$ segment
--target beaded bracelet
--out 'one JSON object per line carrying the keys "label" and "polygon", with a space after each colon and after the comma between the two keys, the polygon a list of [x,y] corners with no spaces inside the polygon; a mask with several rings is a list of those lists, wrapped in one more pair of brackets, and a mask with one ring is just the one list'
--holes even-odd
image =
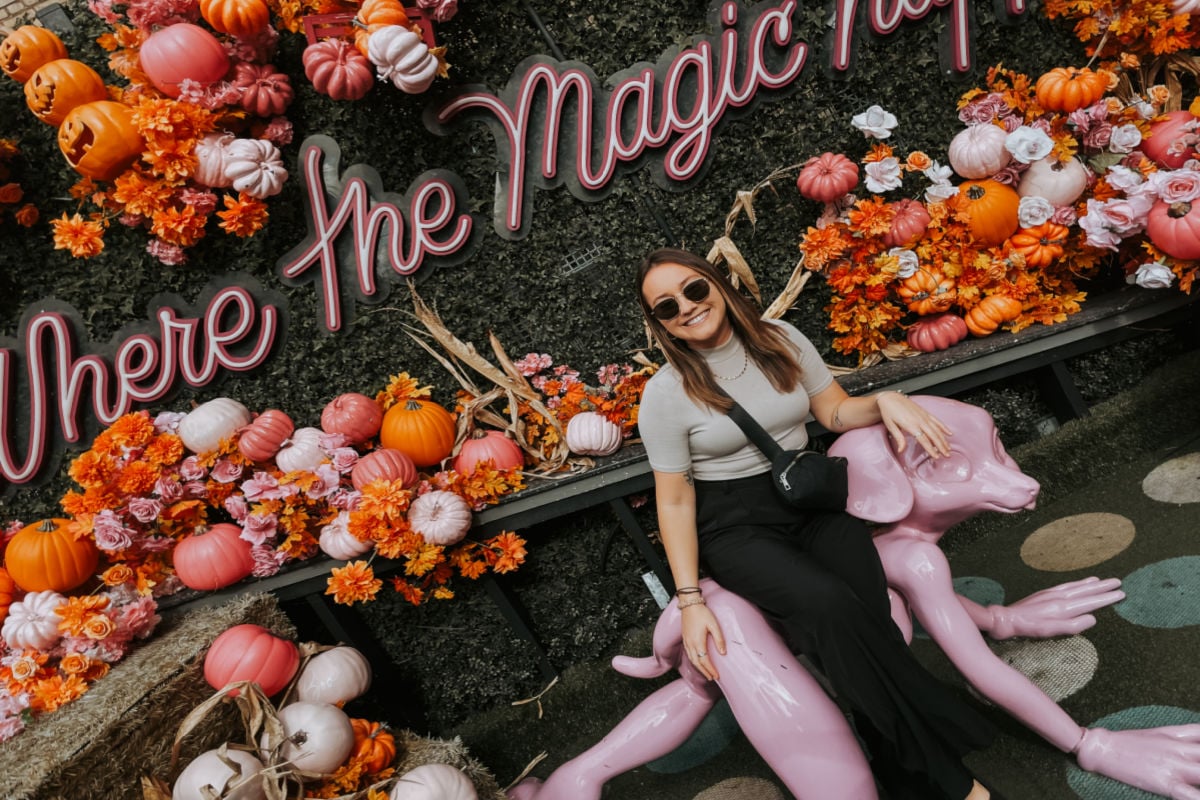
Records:
{"label": "beaded bracelet", "polygon": [[695,598],[679,602],[677,607],[681,610],[688,607],[696,605],[706,605],[706,601],[702,595],[700,595]]}

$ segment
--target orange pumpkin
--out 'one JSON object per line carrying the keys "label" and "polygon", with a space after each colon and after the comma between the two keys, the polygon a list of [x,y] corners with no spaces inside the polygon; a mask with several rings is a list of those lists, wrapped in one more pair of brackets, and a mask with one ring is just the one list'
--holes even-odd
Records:
{"label": "orange pumpkin", "polygon": [[354,34],[355,46],[365,57],[368,52],[368,40],[371,33],[385,26],[395,25],[407,28],[412,25],[399,0],[364,0],[354,19]]}
{"label": "orange pumpkin", "polygon": [[1020,301],[1008,296],[1000,295],[989,295],[983,299],[963,317],[969,330],[975,335],[981,337],[991,334],[1002,324],[1016,319],[1021,313],[1023,309]]}
{"label": "orange pumpkin", "polygon": [[22,528],[8,543],[5,553],[5,565],[10,576],[17,586],[28,592],[52,591],[65,592],[80,586],[94,576],[99,562],[99,551],[89,538],[76,539],[69,528],[71,519],[46,519]]}
{"label": "orange pumpkin", "polygon": [[270,21],[270,9],[263,0],[200,0],[200,11],[203,18],[217,31],[239,37],[251,37],[265,29]]}
{"label": "orange pumpkin", "polygon": [[1104,74],[1094,72],[1089,68],[1058,67],[1044,74],[1037,80],[1035,88],[1036,98],[1043,109],[1068,113],[1092,104],[1101,98],[1108,87],[1108,81]]}
{"label": "orange pumpkin", "polygon": [[42,65],[51,61],[68,57],[67,49],[58,36],[48,29],[32,25],[25,25],[18,28],[0,42],[0,71],[22,84]]}
{"label": "orange pumpkin", "polygon": [[964,202],[969,215],[968,229],[975,240],[986,246],[1001,245],[1019,228],[1018,213],[1020,198],[1015,189],[994,180],[986,179],[975,181],[966,181],[959,186],[959,196]]}
{"label": "orange pumpkin", "polygon": [[7,617],[9,609],[12,603],[16,589],[15,583],[8,572],[2,567],[0,567],[0,623]]}
{"label": "orange pumpkin", "polygon": [[1062,256],[1068,233],[1067,227],[1049,221],[1035,227],[1020,229],[1009,240],[1013,250],[1022,254],[1028,266],[1035,267],[1046,267]]}
{"label": "orange pumpkin", "polygon": [[85,103],[108,99],[107,89],[101,76],[83,62],[64,58],[48,62],[37,69],[24,84],[24,92],[27,105],[36,117],[47,124],[58,126],[72,109]]}
{"label": "orange pumpkin", "polygon": [[117,177],[137,159],[145,147],[132,115],[132,109],[123,103],[107,100],[100,100],[78,106],[70,111],[59,127],[58,144],[69,165],[82,175],[98,181],[108,181]]}
{"label": "orange pumpkin", "polygon": [[401,451],[409,456],[417,467],[429,467],[437,464],[449,455],[454,445],[456,436],[454,415],[436,403],[415,398],[393,405],[385,414],[380,433],[382,447]]}
{"label": "orange pumpkin", "polygon": [[957,295],[955,281],[934,270],[919,269],[914,273],[901,281],[897,288],[897,292],[911,311],[921,315],[944,312],[953,304]]}
{"label": "orange pumpkin", "polygon": [[375,774],[389,766],[395,757],[397,750],[394,736],[378,723],[362,719],[351,718],[350,722],[354,733],[354,744],[351,757],[363,760],[367,774]]}

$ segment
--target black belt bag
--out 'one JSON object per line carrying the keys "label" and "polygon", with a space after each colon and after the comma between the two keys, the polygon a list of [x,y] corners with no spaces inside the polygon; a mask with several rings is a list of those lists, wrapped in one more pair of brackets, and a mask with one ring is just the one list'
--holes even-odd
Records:
{"label": "black belt bag", "polygon": [[735,401],[728,415],[771,462],[771,473],[775,490],[792,505],[807,510],[842,511],[846,509],[848,493],[848,463],[846,458],[825,455],[811,450],[785,450]]}

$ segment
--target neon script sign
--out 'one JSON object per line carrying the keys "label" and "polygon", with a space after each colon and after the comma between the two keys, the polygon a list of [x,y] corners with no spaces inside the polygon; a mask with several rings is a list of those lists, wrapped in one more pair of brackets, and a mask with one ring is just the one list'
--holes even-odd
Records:
{"label": "neon script sign", "polygon": [[174,296],[157,297],[150,305],[149,321],[127,326],[106,345],[82,341],[85,327],[77,311],[67,304],[49,300],[25,310],[18,339],[0,338],[0,485],[29,483],[43,476],[51,461],[47,456],[66,443],[78,442],[93,421],[107,426],[136,406],[165,398],[182,383],[195,387],[209,385],[228,372],[245,372],[263,365],[284,329],[282,298],[264,290],[248,274],[231,277],[232,285],[210,284],[191,309]]}
{"label": "neon script sign", "polygon": [[[655,65],[640,63],[601,82],[586,64],[532,56],[518,66],[506,87],[497,94],[478,86],[465,86],[425,114],[427,128],[442,135],[459,119],[480,119],[492,129],[500,162],[494,199],[493,228],[503,238],[518,240],[527,234],[531,220],[531,190],[564,186],[578,199],[591,202],[604,198],[617,177],[653,157],[655,179],[666,188],[685,188],[703,173],[716,128],[730,112],[749,109],[757,100],[780,96],[802,73],[808,57],[808,44],[797,40],[794,20],[800,0],[764,2],[742,12],[738,3],[726,0],[713,6],[713,27],[719,31],[679,51],[665,54]],[[339,331],[355,302],[379,302],[389,290],[376,277],[405,278],[418,274],[427,262],[444,264],[464,261],[477,232],[471,215],[460,210],[470,202],[459,178],[441,169],[418,176],[403,197],[385,191],[374,168],[355,164],[339,174],[340,150],[331,138],[313,135],[301,144],[300,171],[306,189],[309,236],[276,263],[283,281],[296,285],[312,282],[321,296],[325,328]],[[861,0],[836,0],[829,43],[831,69],[844,73],[852,67],[855,24],[862,15],[873,32],[882,36],[949,6],[950,23],[942,34],[952,71],[967,72],[972,66],[969,0]],[[1026,0],[1003,0],[1010,15],[1024,13]]]}

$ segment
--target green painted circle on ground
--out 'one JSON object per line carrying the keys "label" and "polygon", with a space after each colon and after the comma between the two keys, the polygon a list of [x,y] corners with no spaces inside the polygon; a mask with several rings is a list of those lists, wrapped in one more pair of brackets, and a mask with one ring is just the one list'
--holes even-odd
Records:
{"label": "green painted circle on ground", "polygon": [[1094,512],[1063,517],[1039,528],[1028,537],[1022,545],[1020,553],[1024,562],[1034,569],[1052,572],[1068,572],[1097,565],[1115,556],[1127,548],[1134,538],[1136,530],[1133,522],[1124,516],[1102,512]]}
{"label": "green painted circle on ground", "polygon": [[1200,625],[1200,556],[1183,556],[1149,564],[1135,571],[1122,580],[1122,586],[1127,598],[1113,607],[1116,613],[1131,624],[1160,629],[1171,629]]}
{"label": "green painted circle on ground", "polygon": [[1195,452],[1164,462],[1150,472],[1143,480],[1142,489],[1149,498],[1162,502],[1180,504],[1200,502],[1200,452]]}

